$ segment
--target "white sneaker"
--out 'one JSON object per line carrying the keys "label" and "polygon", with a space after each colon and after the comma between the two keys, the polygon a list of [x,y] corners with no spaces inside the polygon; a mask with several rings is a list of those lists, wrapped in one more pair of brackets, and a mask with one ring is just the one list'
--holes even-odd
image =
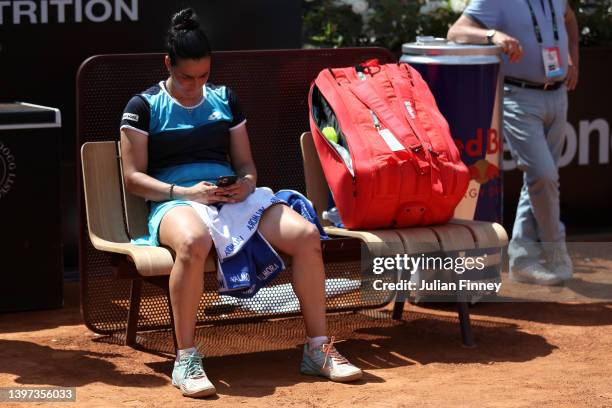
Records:
{"label": "white sneaker", "polygon": [[549,268],[553,274],[557,275],[562,281],[566,281],[572,278],[573,272],[573,264],[571,259],[566,249],[564,248],[555,248],[551,249],[545,249],[544,256],[546,260],[546,264]]}
{"label": "white sneaker", "polygon": [[192,397],[202,397],[216,394],[216,389],[207,377],[202,365],[202,356],[197,351],[196,353],[184,355],[177,361],[175,361],[172,377],[172,385],[181,390],[183,396]]}
{"label": "white sneaker", "polygon": [[534,263],[522,268],[511,268],[509,275],[510,279],[518,282],[549,286],[561,284],[564,280],[559,276],[553,273],[545,267],[537,263]]}
{"label": "white sneaker", "polygon": [[339,353],[333,344],[335,339],[332,337],[328,344],[324,344],[317,348],[310,349],[307,343],[304,346],[303,358],[301,363],[300,370],[303,374],[325,376],[333,381],[342,382],[354,381],[361,378],[363,373],[361,369],[353,365],[344,357]]}

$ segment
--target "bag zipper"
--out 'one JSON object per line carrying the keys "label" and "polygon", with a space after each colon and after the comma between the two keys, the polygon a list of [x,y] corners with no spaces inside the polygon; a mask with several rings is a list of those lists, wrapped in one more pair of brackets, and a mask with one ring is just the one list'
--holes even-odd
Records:
{"label": "bag zipper", "polygon": [[[354,171],[353,165],[354,159],[351,153],[350,149],[347,148],[338,144],[338,146],[345,149],[349,156],[350,162],[350,167],[340,153],[336,148],[332,142],[326,138],[321,129],[315,121],[315,125],[320,135],[325,141],[332,150],[336,156],[338,158],[344,163],[352,178],[354,183],[356,181],[356,177]],[[337,119],[338,117],[333,110],[329,104],[328,104],[332,113]],[[311,114],[314,118],[314,114],[311,110]]]}

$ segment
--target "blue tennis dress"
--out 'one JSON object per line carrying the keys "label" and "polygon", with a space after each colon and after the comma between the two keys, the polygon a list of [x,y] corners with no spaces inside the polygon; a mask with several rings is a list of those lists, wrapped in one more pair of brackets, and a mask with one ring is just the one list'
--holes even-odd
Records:
{"label": "blue tennis dress", "polygon": [[[160,83],[131,98],[122,114],[121,129],[128,128],[148,136],[148,166],[147,173],[160,181],[185,187],[190,187],[202,181],[215,182],[220,175],[235,175],[229,161],[230,131],[244,125],[246,121],[236,97],[230,88],[206,83],[204,87],[202,101],[195,106],[183,106],[168,93],[163,80]],[[170,200],[161,202],[150,202],[150,212],[148,220],[148,235],[138,237],[131,242],[136,244],[159,246],[158,233],[162,218],[172,208],[182,205],[190,205],[185,200]]]}
{"label": "blue tennis dress", "polygon": [[[246,121],[235,96],[228,87],[206,84],[203,91],[204,96],[201,102],[194,106],[184,106],[170,96],[162,82],[146,91],[131,98],[124,111],[120,129],[130,129],[148,136],[148,174],[161,181],[179,186],[190,187],[202,181],[215,182],[220,175],[235,175],[229,161],[230,131],[244,125]],[[276,277],[285,267],[282,259],[258,231],[258,223],[266,209],[275,204],[282,203],[293,206],[319,227],[321,234],[325,234],[317,220],[312,204],[297,192],[288,191],[283,198],[276,197],[270,189],[259,187],[241,203],[218,205],[206,205],[191,201],[175,200],[149,203],[148,234],[132,240],[134,244],[159,246],[159,228],[164,215],[172,208],[183,205],[190,205],[208,227],[217,252],[217,275],[220,293],[242,298],[252,298],[259,289]]]}

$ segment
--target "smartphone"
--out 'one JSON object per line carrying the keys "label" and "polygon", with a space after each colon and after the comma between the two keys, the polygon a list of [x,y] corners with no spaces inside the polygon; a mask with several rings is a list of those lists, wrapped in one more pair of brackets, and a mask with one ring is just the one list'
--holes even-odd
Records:
{"label": "smartphone", "polygon": [[229,175],[227,176],[219,176],[217,180],[216,185],[219,187],[226,187],[236,183],[237,179],[237,175]]}

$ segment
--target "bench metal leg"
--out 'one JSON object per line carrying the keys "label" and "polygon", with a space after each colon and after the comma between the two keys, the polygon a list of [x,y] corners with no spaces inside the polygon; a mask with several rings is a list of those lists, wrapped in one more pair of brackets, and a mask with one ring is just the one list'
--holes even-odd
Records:
{"label": "bench metal leg", "polygon": [[176,336],[175,323],[173,315],[173,310],[171,302],[170,295],[169,287],[167,287],[166,290],[166,297],[169,310],[170,321],[171,325],[171,330],[173,341],[175,352],[175,354],[178,353],[178,344]]}
{"label": "bench metal leg", "polygon": [[146,278],[147,282],[163,290],[165,295],[168,307],[170,320],[170,327],[173,339],[174,349],[175,347],[175,354],[178,350],[178,344],[176,336],[175,328],[175,324],[172,305],[170,297],[169,276],[157,276]]}
{"label": "bench metal leg", "polygon": [[472,348],[476,346],[473,336],[471,325],[470,316],[468,306],[468,302],[457,302],[458,313],[459,317],[461,332],[463,346],[467,347]]}
{"label": "bench metal leg", "polygon": [[142,280],[138,279],[131,280],[130,299],[126,331],[125,344],[129,346],[134,346],[136,343],[136,339],[138,320],[142,287]]}

